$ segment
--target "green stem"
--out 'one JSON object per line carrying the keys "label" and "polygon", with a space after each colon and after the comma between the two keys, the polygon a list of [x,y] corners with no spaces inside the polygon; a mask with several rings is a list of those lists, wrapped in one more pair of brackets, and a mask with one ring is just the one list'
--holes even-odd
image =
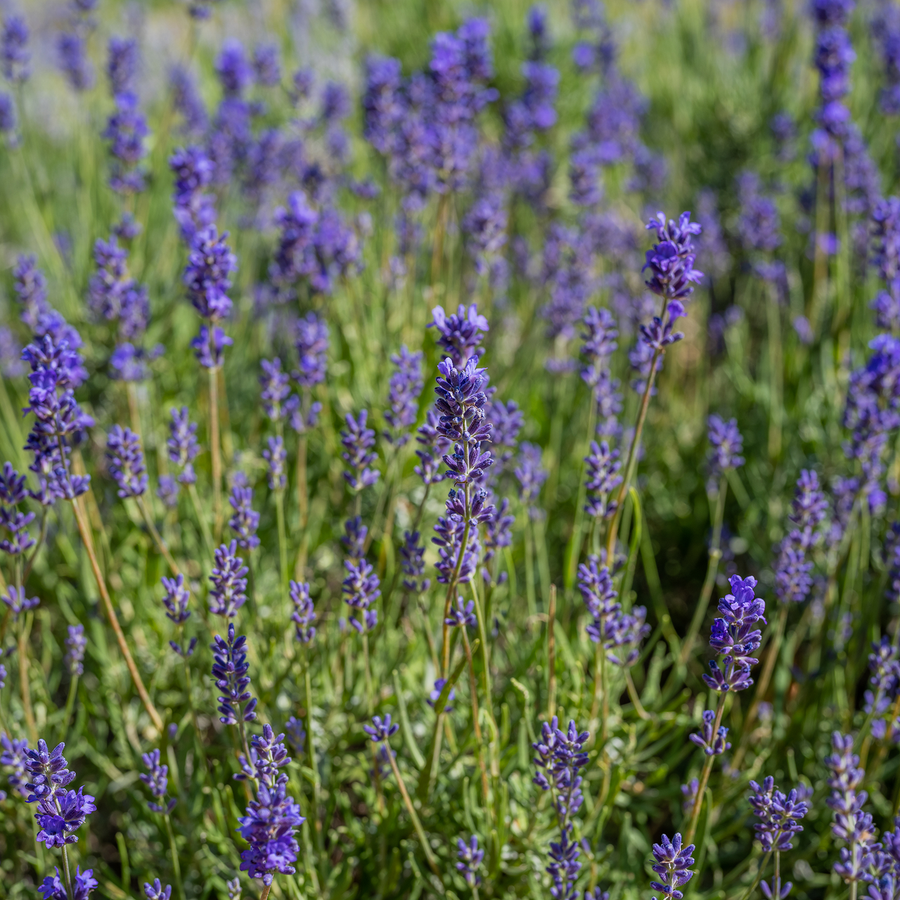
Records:
{"label": "green stem", "polygon": [[720,478],[713,522],[713,529],[706,575],[702,588],[699,600],[690,623],[689,630],[683,642],[680,663],[682,670],[690,655],[693,645],[704,619],[715,583],[719,561],[721,557],[721,535],[728,484],[724,472]]}
{"label": "green stem", "polygon": [[71,680],[66,702],[60,735],[60,742],[66,742],[66,738],[73,710],[75,699],[77,695],[78,675],[73,675]]}
{"label": "green stem", "polygon": [[183,900],[185,900],[185,894],[183,885],[179,858],[176,847],[174,833],[172,828],[170,815],[167,812],[164,816],[172,860],[173,872],[179,897]]}
{"label": "green stem", "polygon": [[200,528],[208,554],[210,561],[214,557],[215,547],[212,535],[205,517],[202,512],[199,495],[195,483],[191,483],[188,487],[189,494],[198,524]]}
{"label": "green stem", "polygon": [[405,805],[409,813],[429,865],[440,883],[443,893],[443,884],[441,871],[425,834],[418,816],[416,812],[393,753],[388,749],[387,755]]}
{"label": "green stem", "polygon": [[288,568],[288,551],[285,522],[284,503],[284,490],[279,490],[275,491],[276,497],[276,509],[279,549],[279,558],[282,592],[287,590],[289,577]]}
{"label": "green stem", "polygon": [[637,463],[637,449],[640,444],[641,437],[649,405],[653,384],[655,380],[657,365],[663,351],[657,348],[652,357],[648,376],[639,411],[638,417],[629,450],[625,470],[625,475],[617,496],[617,507],[609,527],[606,545],[606,555],[607,563],[612,568],[613,557],[618,529],[624,505],[624,499],[630,486]]}
{"label": "green stem", "polygon": [[[695,798],[688,829],[684,841],[685,845],[692,843],[695,835],[703,799],[714,761],[716,757],[712,755],[707,755],[705,760],[698,786],[697,794]],[[727,696],[727,692],[721,692],[719,696],[715,720],[712,731],[714,735],[718,734],[724,711],[725,700]]]}

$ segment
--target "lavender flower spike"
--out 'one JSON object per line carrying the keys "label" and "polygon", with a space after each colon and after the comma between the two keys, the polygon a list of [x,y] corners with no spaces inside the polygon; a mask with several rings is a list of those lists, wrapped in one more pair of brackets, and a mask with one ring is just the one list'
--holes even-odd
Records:
{"label": "lavender flower spike", "polygon": [[399,730],[399,725],[391,722],[391,717],[388,713],[383,719],[377,715],[373,717],[371,726],[364,726],[363,729],[369,736],[373,742],[380,743],[385,742]]}
{"label": "lavender flower spike", "polygon": [[107,456],[109,460],[109,470],[119,488],[118,493],[119,498],[138,497],[145,493],[148,481],[139,437],[128,428],[123,429],[116,424],[109,433],[107,443]]}
{"label": "lavender flower spike", "polygon": [[160,764],[160,752],[157,748],[150,752],[142,755],[142,760],[148,772],[140,775],[140,779],[148,788],[153,799],[148,804],[149,809],[154,812],[167,814],[171,812],[177,801],[173,798],[166,802],[165,797],[167,792],[168,778],[168,766]]}
{"label": "lavender flower spike", "polygon": [[209,608],[212,613],[233,619],[246,601],[247,575],[249,570],[237,555],[237,542],[232,540],[229,545],[222,544],[215,552],[215,566],[210,577],[213,586],[209,594]]}
{"label": "lavender flower spike", "polygon": [[36,819],[40,828],[36,839],[50,848],[77,842],[76,832],[85,821],[88,815],[96,810],[93,796],[84,794],[82,787],[75,791],[66,788],[76,778],[75,773],[68,770],[66,761],[62,754],[65,745],[61,743],[50,752],[45,741],[39,740],[36,750],[26,749],[25,768],[32,779],[26,786],[30,793],[26,799],[27,803],[37,803]]}
{"label": "lavender flower spike", "polygon": [[689,882],[694,873],[690,870],[694,863],[692,855],[694,848],[693,843],[683,848],[681,834],[676,834],[671,841],[666,835],[662,836],[661,843],[653,845],[652,851],[655,862],[651,868],[663,881],[651,881],[651,887],[655,890],[662,892],[666,900],[682,900],[683,894],[679,889]]}
{"label": "lavender flower spike", "polygon": [[229,623],[228,636],[227,641],[216,635],[211,649],[215,652],[212,673],[216,686],[224,693],[219,698],[220,721],[224,724],[237,724],[239,719],[246,722],[256,718],[255,709],[257,702],[247,689],[251,680],[247,675],[249,667],[246,657],[246,636],[235,637],[234,623]]}

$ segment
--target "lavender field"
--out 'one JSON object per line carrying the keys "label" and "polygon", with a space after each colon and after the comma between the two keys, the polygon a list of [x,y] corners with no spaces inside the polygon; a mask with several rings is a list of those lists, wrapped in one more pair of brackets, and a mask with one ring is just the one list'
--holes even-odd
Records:
{"label": "lavender field", "polygon": [[54,900],[549,898],[556,900],[900,900],[900,197],[900,4],[892,0],[520,0],[0,0],[0,898]]}

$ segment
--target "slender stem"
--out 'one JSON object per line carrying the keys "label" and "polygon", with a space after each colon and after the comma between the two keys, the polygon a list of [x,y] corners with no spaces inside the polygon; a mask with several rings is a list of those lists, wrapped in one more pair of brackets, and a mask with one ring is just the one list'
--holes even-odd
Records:
{"label": "slender stem", "polygon": [[210,560],[214,557],[215,547],[212,535],[205,517],[203,514],[198,492],[195,483],[188,484],[188,491],[198,524],[200,528],[207,550]]}
{"label": "slender stem", "polygon": [[627,691],[632,702],[639,717],[644,720],[648,720],[652,718],[645,710],[640,700],[637,692],[634,683],[629,667],[625,666],[624,671]]}
{"label": "slender stem", "polygon": [[74,900],[74,893],[73,889],[69,858],[68,857],[67,847],[64,843],[61,847],[64,867],[64,879],[68,900]]}
{"label": "slender stem", "polygon": [[[705,760],[692,810],[689,824],[684,841],[685,845],[692,843],[694,838],[706,788],[708,783],[714,761],[716,757],[712,755],[708,755]],[[719,698],[712,733],[717,735],[722,720],[727,692],[721,692]]]}
{"label": "slender stem", "polygon": [[171,823],[170,815],[167,812],[164,816],[166,829],[168,837],[172,862],[174,876],[179,897],[183,900],[185,900],[185,893],[182,878],[179,858],[175,842],[175,838]]}
{"label": "slender stem", "polygon": [[304,671],[304,683],[306,714],[307,750],[309,765],[313,775],[313,798],[314,824],[317,846],[321,852],[323,845],[322,823],[319,818],[319,799],[320,783],[315,751],[312,717],[312,690],[308,648],[306,644],[301,644],[301,652]]}
{"label": "slender stem", "polygon": [[135,499],[150,534],[157,548],[166,561],[170,569],[174,575],[178,575],[180,571],[179,567],[161,536],[154,523],[149,509],[142,496],[137,496]]}
{"label": "slender stem", "polygon": [[[218,402],[218,387],[217,370],[214,366],[208,370],[210,417],[210,439],[214,518],[214,532],[218,536],[221,526],[221,467]],[[212,344],[213,340],[213,328],[209,327],[210,353],[214,352]]]}
{"label": "slender stem", "polygon": [[597,722],[600,706],[600,698],[603,690],[602,677],[601,657],[604,652],[602,642],[598,641],[595,648],[594,672],[593,695],[590,719],[592,726]]}
{"label": "slender stem", "polygon": [[768,689],[777,659],[780,654],[781,644],[785,629],[789,609],[787,603],[782,603],[775,634],[768,650],[766,661],[759,680],[753,701],[742,726],[742,736],[741,743],[734,757],[733,767],[737,768],[745,755],[750,735],[759,710],[759,705]]}
{"label": "slender stem", "polygon": [[468,483],[465,488],[465,498],[467,514],[458,556],[454,570],[446,593],[444,607],[442,641],[442,677],[446,678],[449,670],[450,660],[449,625],[446,620],[449,616],[453,595],[457,587],[459,576],[469,540],[470,526],[468,513],[469,503],[469,488]]}
{"label": "slender stem", "polygon": [[80,502],[78,498],[72,501],[77,526],[83,543],[88,554],[89,561],[101,598],[105,613],[113,630],[133,683],[147,712],[158,731],[162,732],[164,724],[145,687],[132,657],[118,619],[98,563],[89,526],[80,507]]}
{"label": "slender stem", "polygon": [[461,629],[470,677],[470,687],[473,721],[473,727],[476,740],[477,754],[477,759],[480,770],[485,807],[489,809],[489,791],[487,774],[483,751],[483,737],[480,725],[477,695],[477,685],[471,648],[468,638],[465,625]]}
{"label": "slender stem", "polygon": [[77,695],[78,675],[73,675],[70,684],[65,707],[60,736],[60,742],[65,742],[74,706],[75,699]]}
{"label": "slender stem", "polygon": [[548,621],[547,646],[548,688],[548,719],[552,719],[555,714],[556,700],[556,691],[555,650],[555,625],[557,594],[555,585],[551,585],[550,591]]}
{"label": "slender stem", "polygon": [[604,645],[600,644],[601,649],[600,660],[600,667],[602,686],[602,709],[601,732],[601,746],[605,748],[608,734],[609,710],[609,699],[610,693],[606,654]]}
{"label": "slender stem", "polygon": [[25,566],[22,579],[25,584],[31,572],[37,556],[46,538],[48,523],[48,508],[43,506],[41,517],[40,531],[38,540],[35,545],[34,549]]}
{"label": "slender stem", "polygon": [[[20,686],[20,690],[28,734],[32,745],[36,745],[38,738],[32,705],[28,667],[28,639],[31,614],[22,612],[18,618],[17,640],[18,648],[18,662]],[[15,585],[17,596],[21,592],[22,578],[21,558],[17,556],[15,564]]]}
{"label": "slender stem", "polygon": [[443,888],[441,871],[423,829],[393,754],[388,746],[387,755],[405,805],[409,813],[429,865]]}
{"label": "slender stem", "polygon": [[275,492],[277,524],[278,531],[280,571],[282,587],[283,592],[287,588],[289,578],[288,567],[288,551],[285,522],[284,501],[284,490],[280,489]]}
{"label": "slender stem", "polygon": [[264,886],[262,893],[259,900],[267,900],[271,889],[271,884],[269,884]]}
{"label": "slender stem", "polygon": [[609,527],[606,545],[606,554],[607,562],[611,568],[617,534],[620,520],[624,506],[624,500],[632,480],[637,461],[637,449],[640,444],[641,436],[647,413],[658,362],[662,354],[662,350],[656,349],[652,358],[646,384],[642,398],[636,425],[629,449],[625,470],[625,474],[617,496],[617,507]]}
{"label": "slender stem", "polygon": [[754,880],[742,897],[741,900],[748,900],[759,883],[762,877],[764,870],[772,851],[768,851],[762,858],[758,867]]}
{"label": "slender stem", "polygon": [[727,480],[724,472],[720,478],[713,521],[713,525],[707,570],[700,597],[691,620],[688,632],[683,643],[680,661],[681,668],[685,665],[690,655],[693,645],[701,626],[708,607],[714,585],[721,556],[721,536],[727,490]]}

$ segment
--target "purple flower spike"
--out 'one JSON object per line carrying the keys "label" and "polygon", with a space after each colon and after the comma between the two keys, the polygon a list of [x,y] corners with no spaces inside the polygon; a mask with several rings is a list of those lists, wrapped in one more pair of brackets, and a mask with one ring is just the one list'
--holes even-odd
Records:
{"label": "purple flower spike", "polygon": [[484,352],[480,346],[483,334],[489,330],[488,320],[477,311],[477,306],[473,304],[467,308],[461,304],[455,314],[447,315],[442,307],[436,307],[432,310],[433,320],[428,327],[435,327],[439,334],[437,342],[446,356],[449,356],[454,367],[464,369],[470,358],[479,359]]}
{"label": "purple flower spike", "polygon": [[246,483],[245,479],[236,475],[229,498],[229,502],[234,512],[228,523],[237,536],[236,540],[239,547],[246,550],[251,550],[258,546],[260,541],[256,533],[259,523],[260,515],[252,509],[253,490]]}
{"label": "purple flower spike", "polygon": [[773,777],[766,777],[761,787],[756,781],[750,781],[751,794],[749,801],[754,813],[761,821],[753,826],[764,852],[768,853],[774,850],[781,852],[792,849],[792,836],[799,833],[804,829],[798,823],[808,812],[809,806],[801,797],[797,789],[792,790],[786,795],[775,787]]}
{"label": "purple flower spike", "polygon": [[458,850],[457,855],[459,860],[456,865],[457,870],[462,874],[467,884],[471,887],[476,887],[480,885],[482,880],[478,872],[481,867],[484,855],[484,851],[478,848],[478,836],[472,835],[468,842],[459,837],[457,843]]}
{"label": "purple flower spike", "polygon": [[148,480],[139,437],[128,428],[123,429],[117,425],[110,430],[107,442],[107,457],[109,461],[109,471],[118,486],[118,496],[122,498],[142,496],[146,491]]}
{"label": "purple flower spike", "polygon": [[308,644],[315,637],[316,631],[315,625],[316,615],[313,604],[309,594],[309,584],[290,581],[290,596],[294,606],[294,612],[291,617],[295,627],[297,640],[304,644]]}
{"label": "purple flower spike", "polygon": [[755,596],[756,579],[751,576],[744,578],[734,574],[729,581],[733,592],[720,600],[718,610],[723,616],[715,619],[711,630],[710,645],[715,652],[724,656],[722,669],[714,660],[710,662],[711,675],[704,675],[703,680],[711,689],[719,692],[744,690],[751,685],[750,670],[758,661],[750,655],[761,645],[761,631],[756,627],[758,622],[766,622],[764,615],[765,605],[762,599]]}
{"label": "purple flower spike", "polygon": [[244,566],[237,554],[237,542],[232,540],[229,545],[221,544],[215,552],[215,565],[210,578],[213,586],[209,594],[209,610],[214,614],[234,618],[247,599],[246,595],[248,567]]}
{"label": "purple flower spike", "polygon": [[737,420],[733,418],[727,422],[714,413],[708,420],[708,436],[711,447],[709,461],[711,475],[716,478],[728,470],[737,468],[744,464],[744,459],[740,454],[743,448],[743,439],[737,426]]}
{"label": "purple flower spike", "polygon": [[235,637],[234,623],[229,623],[227,641],[216,635],[211,646],[214,656],[212,675],[216,685],[223,694],[218,698],[219,702],[218,710],[221,714],[220,721],[224,724],[237,724],[239,718],[246,722],[256,718],[255,708],[257,703],[248,690],[250,680],[247,674],[249,667],[246,657],[246,636]]}
{"label": "purple flower spike", "polygon": [[388,713],[383,719],[377,715],[373,717],[371,726],[364,726],[363,729],[370,737],[373,742],[380,743],[387,742],[399,729],[399,725],[391,722],[391,717]]}
{"label": "purple flower spike", "polygon": [[419,399],[424,383],[421,368],[423,352],[410,353],[404,344],[399,354],[391,355],[391,361],[395,368],[390,380],[388,401],[389,409],[385,414],[385,419],[390,429],[384,432],[385,438],[396,447],[404,446],[409,438],[408,430],[414,425],[418,414]]}
{"label": "purple flower spike", "polygon": [[[94,878],[92,869],[86,869],[82,872],[77,865],[72,884],[73,900],[88,900],[90,893],[99,886],[98,880]],[[42,884],[37,888],[42,895],[42,900],[68,900],[66,888],[60,876],[59,870],[56,868],[54,876],[46,876]]]}
{"label": "purple flower spike", "polygon": [[166,797],[168,781],[168,766],[160,764],[160,752],[157,748],[150,752],[142,755],[142,760],[148,772],[140,775],[140,778],[148,788],[153,799],[148,804],[149,809],[155,812],[169,814],[177,803],[174,798],[166,801]]}
{"label": "purple flower spike", "polygon": [[703,725],[700,732],[691,734],[688,738],[698,746],[702,748],[707,756],[716,756],[721,755],[732,746],[726,741],[728,729],[722,725],[714,734],[715,712],[706,709],[703,714]]}
{"label": "purple flower spike", "polygon": [[299,846],[294,833],[305,820],[300,813],[300,807],[286,792],[286,777],[282,775],[274,786],[260,785],[256,800],[247,805],[247,814],[239,819],[240,825],[238,829],[251,846],[241,853],[241,871],[247,871],[251,878],[261,878],[266,886],[272,883],[275,873],[293,875],[295,871],[294,865],[299,855]]}
{"label": "purple flower spike", "polygon": [[183,625],[191,615],[188,606],[190,598],[190,593],[184,585],[184,575],[180,573],[174,578],[162,577],[161,582],[165,592],[162,602],[166,610],[166,617],[177,626]]}
{"label": "purple flower spike", "polygon": [[31,598],[26,597],[25,587],[17,587],[9,585],[5,594],[0,595],[0,600],[8,607],[14,618],[14,622],[24,612],[37,608],[40,602],[39,598],[35,597]]}
{"label": "purple flower spike", "polygon": [[170,900],[172,891],[172,887],[169,885],[163,886],[159,878],[155,878],[152,884],[148,882],[143,884],[143,888],[146,900]]}
{"label": "purple flower spike", "polygon": [[652,850],[655,863],[651,868],[663,881],[651,881],[651,887],[655,890],[662,892],[666,900],[682,900],[684,894],[678,889],[690,881],[694,873],[690,870],[694,863],[692,855],[694,848],[693,843],[683,848],[681,834],[676,834],[672,840],[663,834],[660,844],[654,844]]}
{"label": "purple flower spike", "polygon": [[61,743],[51,752],[43,740],[39,740],[36,750],[26,749],[25,768],[32,779],[26,786],[29,791],[27,803],[37,803],[38,812],[34,815],[40,828],[36,841],[43,842],[49,848],[77,842],[76,832],[85,821],[88,815],[96,810],[93,796],[84,794],[81,787],[77,792],[66,788],[76,778],[75,773],[68,770],[66,759],[61,755],[65,745]]}
{"label": "purple flower spike", "polygon": [[287,454],[283,440],[279,435],[268,439],[268,449],[264,450],[262,455],[268,464],[268,482],[270,490],[277,491],[283,491],[287,485],[287,476],[286,472]]}
{"label": "purple flower spike", "polygon": [[66,667],[72,676],[79,676],[83,674],[84,670],[83,662],[87,646],[87,640],[84,634],[84,627],[79,624],[68,626],[68,636],[65,642],[67,649],[65,660]]}
{"label": "purple flower spike", "polygon": [[347,575],[342,584],[344,600],[351,608],[361,613],[360,619],[353,615],[349,620],[351,625],[360,633],[368,632],[374,629],[377,623],[377,610],[371,607],[381,595],[379,578],[374,569],[364,558],[345,560]]}
{"label": "purple flower spike", "polygon": [[352,491],[358,492],[375,483],[380,476],[380,472],[370,467],[377,461],[377,455],[371,450],[375,443],[375,431],[367,427],[368,411],[363,409],[357,418],[348,413],[345,418],[347,428],[341,432],[341,442],[344,448],[342,456],[348,467],[343,474]]}

